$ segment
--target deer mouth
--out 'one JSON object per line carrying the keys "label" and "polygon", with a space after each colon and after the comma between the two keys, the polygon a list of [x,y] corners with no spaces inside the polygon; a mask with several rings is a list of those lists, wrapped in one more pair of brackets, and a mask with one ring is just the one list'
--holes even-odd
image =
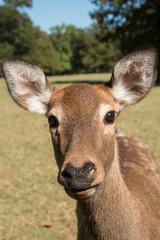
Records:
{"label": "deer mouth", "polygon": [[73,198],[77,200],[85,199],[91,197],[96,191],[97,185],[95,186],[84,189],[73,189],[66,187],[64,187],[65,190],[68,195]]}
{"label": "deer mouth", "polygon": [[64,188],[67,194],[71,197],[77,200],[87,198],[91,196],[95,193],[96,189],[99,184],[97,184],[93,186],[92,185],[95,179],[95,176],[93,176],[89,178],[85,179],[81,178],[75,178],[77,179],[66,177],[68,178],[64,178],[61,174],[60,171],[58,175],[58,180],[59,184],[61,184]]}

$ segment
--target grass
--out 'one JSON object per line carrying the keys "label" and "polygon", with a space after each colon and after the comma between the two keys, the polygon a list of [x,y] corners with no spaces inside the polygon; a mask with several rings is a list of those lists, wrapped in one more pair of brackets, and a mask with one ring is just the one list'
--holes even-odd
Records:
{"label": "grass", "polygon": [[[57,167],[55,162],[46,119],[42,116],[26,112],[16,105],[8,94],[4,81],[0,79],[0,164],[0,240],[48,240],[52,239],[57,240],[71,240],[76,239],[76,230],[75,201],[67,196],[61,186],[57,182]],[[159,139],[160,131],[159,125],[160,119],[160,87],[155,87],[149,96],[136,106],[129,107],[121,113],[117,123],[117,128],[127,135],[134,135],[146,142],[154,151],[157,161],[160,161]],[[86,75],[79,75],[59,77],[51,77],[50,80],[56,82],[57,86],[64,87],[71,82],[82,81],[103,81],[110,78],[108,74],[88,74]],[[52,225],[49,228],[43,225]]]}

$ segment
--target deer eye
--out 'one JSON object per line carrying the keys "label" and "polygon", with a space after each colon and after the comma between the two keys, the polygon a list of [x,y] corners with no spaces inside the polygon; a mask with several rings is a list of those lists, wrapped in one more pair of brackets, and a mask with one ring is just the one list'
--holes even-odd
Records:
{"label": "deer eye", "polygon": [[104,119],[104,123],[106,124],[109,123],[113,123],[115,119],[115,113],[117,112],[113,111],[111,111],[107,113]]}
{"label": "deer eye", "polygon": [[54,128],[58,127],[59,124],[57,118],[56,117],[52,115],[53,116],[49,116],[48,119],[48,123],[49,121],[50,128]]}

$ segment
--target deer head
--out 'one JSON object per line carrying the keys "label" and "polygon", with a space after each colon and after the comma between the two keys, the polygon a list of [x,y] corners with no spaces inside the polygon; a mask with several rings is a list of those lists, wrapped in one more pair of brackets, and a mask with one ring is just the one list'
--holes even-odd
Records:
{"label": "deer head", "polygon": [[61,89],[57,88],[50,84],[41,69],[29,62],[18,59],[5,59],[2,64],[2,69],[9,91],[15,102],[28,111],[45,114],[48,119],[50,131],[55,153],[55,157],[59,168],[58,179],[59,183],[63,185],[67,193],[72,197],[78,199],[86,198],[91,196],[96,192],[97,188],[103,181],[108,172],[113,161],[117,154],[116,150],[115,129],[115,121],[121,110],[127,106],[138,102],[145,97],[152,87],[154,80],[154,73],[156,61],[156,51],[152,48],[140,50],[128,55],[119,61],[115,66],[110,81],[104,85],[97,85],[77,84]]}

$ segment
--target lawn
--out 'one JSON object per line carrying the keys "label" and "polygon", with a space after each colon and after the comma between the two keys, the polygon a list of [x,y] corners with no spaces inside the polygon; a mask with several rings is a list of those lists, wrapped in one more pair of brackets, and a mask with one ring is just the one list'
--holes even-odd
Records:
{"label": "lawn", "polygon": [[[57,167],[55,162],[46,119],[40,115],[26,112],[16,105],[8,94],[7,89],[5,85],[4,80],[0,79],[0,240],[71,240],[76,239],[76,230],[75,201],[67,196],[64,191],[62,186],[57,183]],[[159,143],[160,129],[159,125],[160,121],[160,87],[155,87],[146,99],[135,106],[131,106],[122,112],[117,122],[117,128],[122,132],[130,136],[134,135],[148,144],[153,150],[157,160],[160,162],[160,152]],[[84,75],[79,75],[52,77],[48,78],[52,82],[56,82],[56,86],[63,87],[77,81],[104,81],[110,78],[110,74],[88,74]]]}

